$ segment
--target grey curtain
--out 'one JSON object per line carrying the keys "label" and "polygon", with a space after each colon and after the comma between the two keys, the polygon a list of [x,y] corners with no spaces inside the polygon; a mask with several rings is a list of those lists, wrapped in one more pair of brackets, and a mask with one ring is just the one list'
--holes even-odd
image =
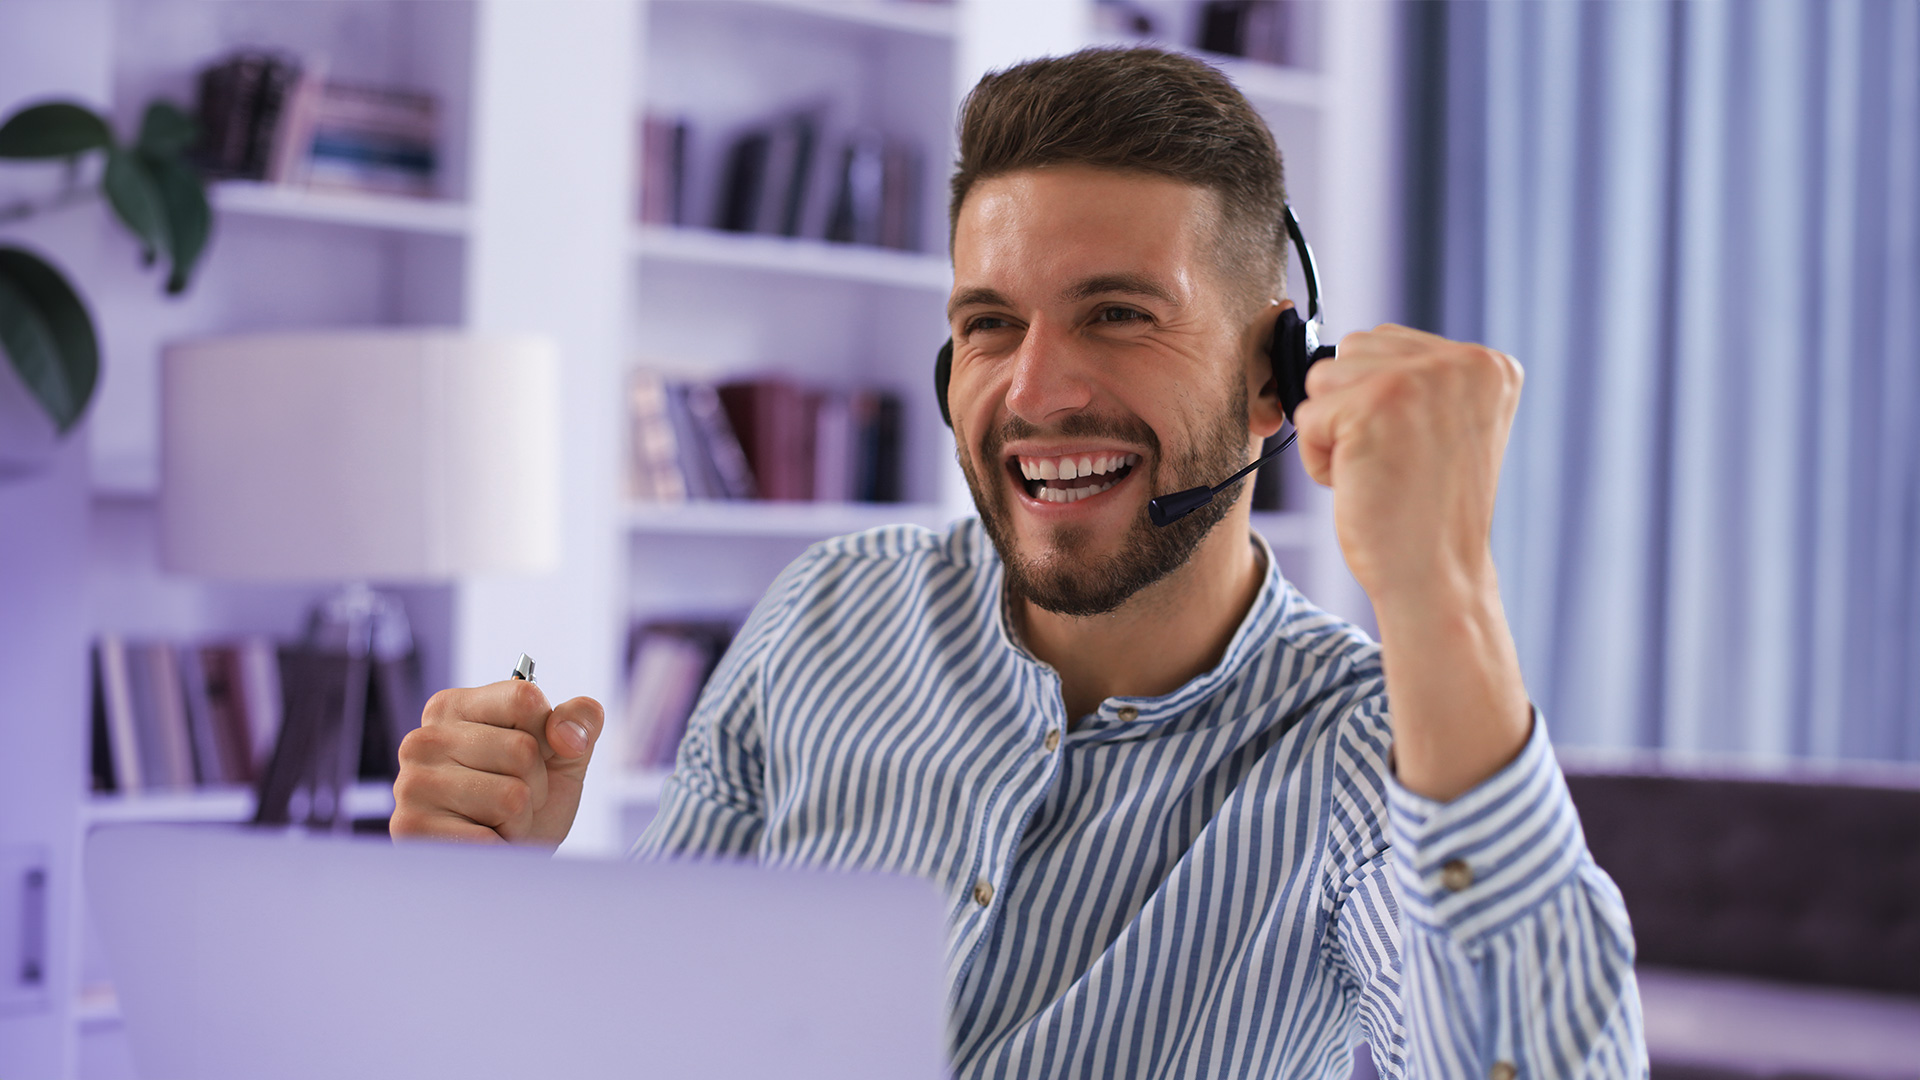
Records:
{"label": "grey curtain", "polygon": [[1451,336],[1483,341],[1520,358],[1528,377],[1503,476],[1495,540],[1506,600],[1530,686],[1562,744],[1828,757],[1920,760],[1920,4],[1911,0],[1559,3],[1456,2],[1407,5],[1411,133],[1412,321]]}

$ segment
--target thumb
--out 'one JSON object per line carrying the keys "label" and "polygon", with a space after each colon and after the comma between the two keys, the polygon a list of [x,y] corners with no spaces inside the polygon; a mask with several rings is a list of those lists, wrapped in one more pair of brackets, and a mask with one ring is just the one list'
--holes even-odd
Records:
{"label": "thumb", "polygon": [[571,699],[554,707],[546,722],[546,742],[554,754],[548,762],[548,770],[583,776],[603,728],[605,711],[595,699],[583,696]]}

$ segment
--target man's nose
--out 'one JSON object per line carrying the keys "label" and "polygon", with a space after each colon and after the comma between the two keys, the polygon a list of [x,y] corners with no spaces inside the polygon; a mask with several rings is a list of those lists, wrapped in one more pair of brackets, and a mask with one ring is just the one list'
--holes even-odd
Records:
{"label": "man's nose", "polygon": [[1033,424],[1042,425],[1086,408],[1094,395],[1093,368],[1084,343],[1066,330],[1036,319],[1028,328],[1013,358],[1012,380],[1007,393],[1007,406],[1012,413]]}

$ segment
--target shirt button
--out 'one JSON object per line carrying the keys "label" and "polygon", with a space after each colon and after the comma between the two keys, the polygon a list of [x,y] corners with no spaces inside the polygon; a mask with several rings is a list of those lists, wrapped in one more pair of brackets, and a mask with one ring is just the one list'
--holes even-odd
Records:
{"label": "shirt button", "polygon": [[1117,719],[1123,722],[1131,722],[1137,719],[1139,715],[1138,708],[1131,706],[1122,706],[1116,710],[1116,715]]}
{"label": "shirt button", "polygon": [[1054,751],[1058,748],[1061,736],[1059,730],[1056,728],[1048,730],[1044,738],[1043,743],[1045,750],[1050,753]]}
{"label": "shirt button", "polygon": [[[1441,882],[1447,890],[1458,893],[1472,885],[1474,878],[1472,870],[1464,860],[1454,859],[1444,864],[1441,873]],[[1500,1074],[1497,1067],[1494,1074],[1495,1080],[1499,1080]],[[1510,1072],[1506,1080],[1511,1080]]]}
{"label": "shirt button", "polygon": [[1512,1063],[1505,1061],[1498,1061],[1491,1067],[1488,1080],[1515,1080],[1517,1073],[1516,1067]]}
{"label": "shirt button", "polygon": [[990,905],[992,900],[994,891],[990,882],[983,878],[976,881],[973,890],[973,898],[977,905],[984,908]]}

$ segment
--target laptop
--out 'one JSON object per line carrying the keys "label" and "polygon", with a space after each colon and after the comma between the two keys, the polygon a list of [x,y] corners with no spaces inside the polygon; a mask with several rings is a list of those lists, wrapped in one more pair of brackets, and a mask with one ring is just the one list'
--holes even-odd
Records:
{"label": "laptop", "polygon": [[944,1077],[943,904],[930,884],[910,878],[772,870],[722,863],[641,863],[559,860],[528,850],[270,834],[224,828],[135,825],[99,828],[89,837],[85,878],[135,1063],[143,1080],[382,1077],[749,1078]]}

